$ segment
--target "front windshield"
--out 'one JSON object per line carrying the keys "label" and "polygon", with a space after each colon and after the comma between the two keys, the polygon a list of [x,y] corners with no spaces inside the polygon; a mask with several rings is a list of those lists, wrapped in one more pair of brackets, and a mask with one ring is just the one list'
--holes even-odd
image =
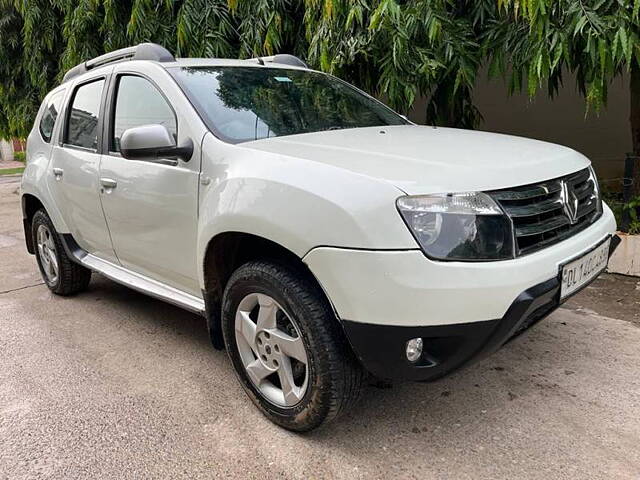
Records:
{"label": "front windshield", "polygon": [[236,143],[272,137],[339,129],[407,124],[406,120],[382,104],[336,78],[320,73],[301,70],[259,67],[183,67],[171,71],[211,130],[224,140]]}

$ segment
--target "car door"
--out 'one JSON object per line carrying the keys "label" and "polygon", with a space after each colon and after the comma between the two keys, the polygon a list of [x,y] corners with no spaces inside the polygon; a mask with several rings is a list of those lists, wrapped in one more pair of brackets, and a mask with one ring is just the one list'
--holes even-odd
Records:
{"label": "car door", "polygon": [[[102,204],[115,251],[122,265],[126,268],[191,294],[201,296],[197,277],[196,246],[200,160],[199,138],[194,137],[188,122],[176,110],[157,84],[150,77],[134,72],[115,74],[110,95],[110,109],[109,124],[105,128],[107,139],[100,167],[101,194]],[[124,159],[120,154],[119,140],[126,129],[149,124],[159,124],[165,126],[178,142],[190,136],[196,146],[192,159],[187,162],[180,160],[175,163]]]}
{"label": "car door", "polygon": [[102,75],[84,80],[75,85],[72,91],[64,113],[64,122],[59,141],[53,147],[51,153],[51,162],[47,178],[47,182],[53,198],[70,232],[80,247],[90,253],[108,261],[117,262],[102,209],[99,195],[98,172],[101,155],[99,151],[104,109],[104,99],[108,76]]}

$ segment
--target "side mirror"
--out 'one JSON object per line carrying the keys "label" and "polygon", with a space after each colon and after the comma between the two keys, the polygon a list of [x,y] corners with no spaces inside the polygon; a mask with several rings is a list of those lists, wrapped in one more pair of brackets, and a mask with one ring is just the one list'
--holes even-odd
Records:
{"label": "side mirror", "polygon": [[132,160],[140,160],[163,163],[175,164],[177,163],[175,159],[179,158],[186,162],[190,160],[193,154],[193,142],[189,139],[178,147],[173,137],[164,126],[157,124],[145,125],[128,129],[124,132],[120,140],[120,151],[123,157]]}

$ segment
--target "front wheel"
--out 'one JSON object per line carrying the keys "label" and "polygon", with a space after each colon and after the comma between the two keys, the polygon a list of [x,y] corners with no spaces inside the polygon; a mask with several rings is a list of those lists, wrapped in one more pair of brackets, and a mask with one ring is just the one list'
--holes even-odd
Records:
{"label": "front wheel", "polygon": [[358,399],[365,375],[350,349],[329,304],[319,287],[313,283],[304,270],[277,263],[257,261],[244,264],[232,275],[225,289],[222,320],[226,348],[241,383],[250,398],[269,419],[282,427],[296,431],[308,431],[337,416]]}

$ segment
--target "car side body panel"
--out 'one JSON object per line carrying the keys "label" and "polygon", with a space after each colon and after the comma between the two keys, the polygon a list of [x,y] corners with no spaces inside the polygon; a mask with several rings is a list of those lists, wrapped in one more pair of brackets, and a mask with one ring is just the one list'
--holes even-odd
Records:
{"label": "car side body panel", "polygon": [[[132,61],[117,65],[114,69],[109,102],[114,107],[118,75],[131,75],[143,78],[164,97],[176,116],[178,144],[191,139],[194,149],[190,161],[178,160],[177,166],[151,161],[126,159],[116,152],[111,152],[107,141],[103,143],[104,147],[100,169],[100,177],[114,180],[118,186],[112,189],[101,189],[100,196],[105,216],[117,256],[123,267],[196,296],[201,295],[201,286],[198,281],[197,271],[196,242],[198,219],[198,196],[201,154],[200,146],[206,129],[175,82],[164,69],[153,63]],[[104,136],[108,141],[110,136],[108,120],[105,125]]]}
{"label": "car side body panel", "polygon": [[[59,130],[58,136],[54,139],[50,156],[49,173],[46,178],[53,200],[58,206],[71,234],[82,249],[99,257],[113,262],[117,261],[111,242],[98,193],[98,176],[101,154],[98,143],[91,149],[68,144],[65,134],[72,117],[72,107],[73,97],[83,88],[101,84],[100,95],[97,99],[98,106],[96,130],[98,142],[100,141],[99,131],[104,115],[104,97],[110,78],[112,67],[106,67],[83,76],[69,86],[64,105],[60,113]],[[89,114],[84,121],[88,122],[95,121]],[[80,115],[85,106],[81,106]]]}
{"label": "car side body panel", "polygon": [[42,137],[39,130],[39,125],[43,112],[43,108],[50,98],[59,92],[63,92],[63,105],[67,99],[70,90],[67,86],[54,89],[46,96],[37,115],[32,129],[27,137],[26,160],[26,166],[21,181],[21,195],[31,195],[41,202],[46,210],[57,231],[61,233],[69,233],[70,230],[62,215],[61,206],[54,201],[46,178],[51,174],[49,169],[53,143],[57,141],[62,122],[62,113],[60,113],[54,127],[51,142],[47,143]]}

